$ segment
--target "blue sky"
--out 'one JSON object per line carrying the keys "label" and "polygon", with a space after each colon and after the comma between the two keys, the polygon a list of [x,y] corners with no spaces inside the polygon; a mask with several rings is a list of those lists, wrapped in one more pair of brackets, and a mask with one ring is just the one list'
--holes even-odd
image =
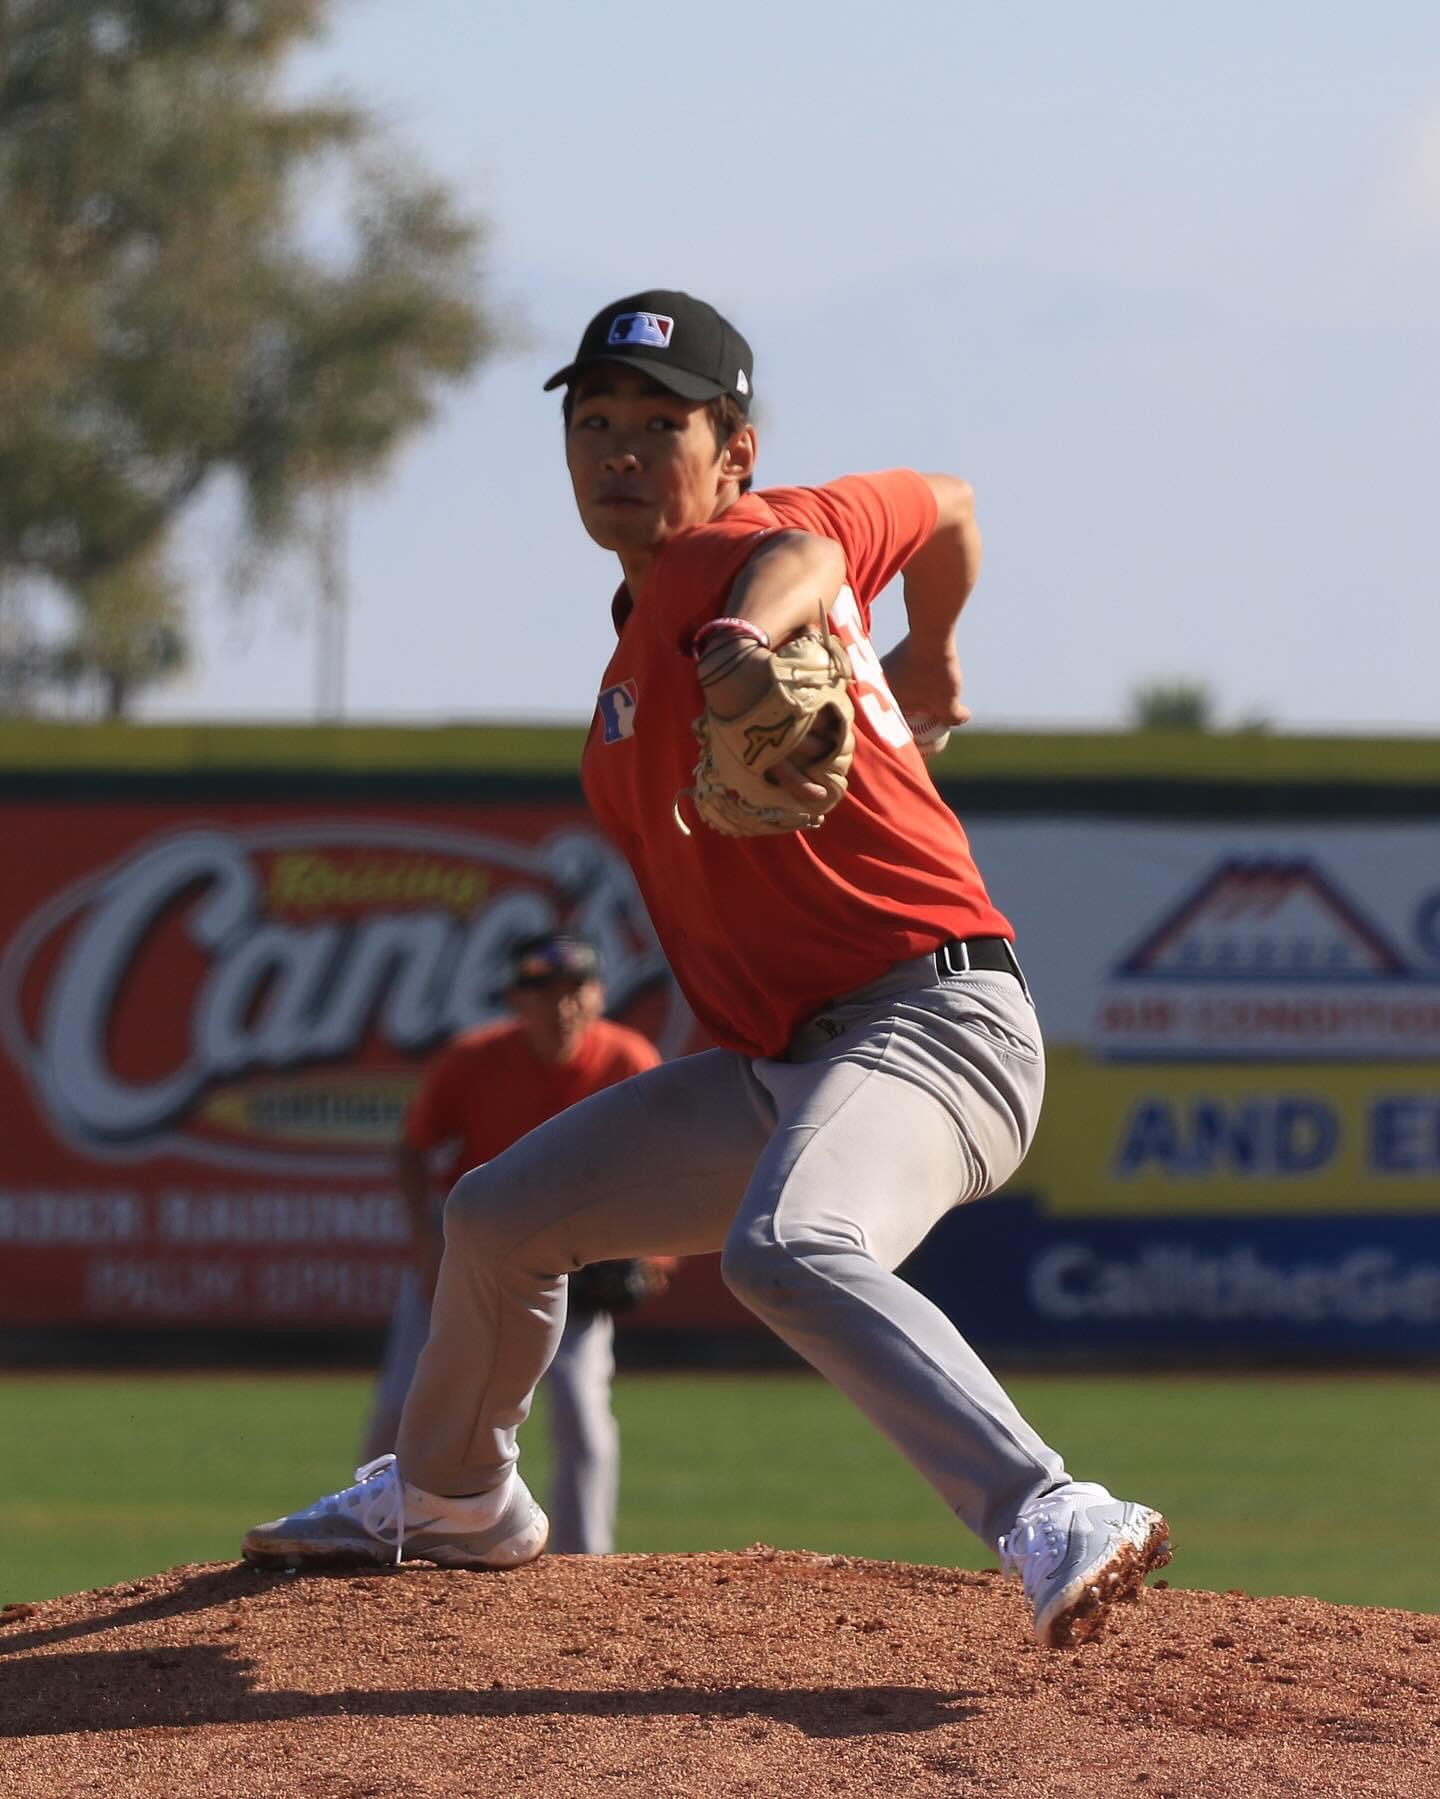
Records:
{"label": "blue sky", "polygon": [[[1293,729],[1435,730],[1440,649],[1440,561],[1434,541],[1440,459],[1440,9],[1430,0],[1380,0],[1371,8],[1280,0],[1181,9],[1155,4],[793,3],[608,8],[566,0],[499,9],[458,0],[339,0],[330,34],[291,71],[298,91],[343,87],[384,117],[398,155],[417,154],[490,223],[486,278],[513,340],[350,509],[351,621],[345,687],[351,717],[415,719],[586,718],[607,656],[613,565],[579,530],[564,477],[556,400],[539,383],[570,355],[586,318],[612,297],[649,285],[682,286],[719,304],[754,343],[762,481],[815,483],[852,470],[906,463],[970,478],[986,538],[986,569],[958,634],[977,726],[1120,724],[1135,686],[1160,677],[1203,679],[1227,722],[1258,714]],[[147,707],[149,717],[309,717],[317,685],[304,570],[275,570],[239,611],[224,595],[227,511],[217,496],[190,521],[184,552],[201,604],[197,670]],[[898,591],[876,615],[881,647],[903,629]]]}

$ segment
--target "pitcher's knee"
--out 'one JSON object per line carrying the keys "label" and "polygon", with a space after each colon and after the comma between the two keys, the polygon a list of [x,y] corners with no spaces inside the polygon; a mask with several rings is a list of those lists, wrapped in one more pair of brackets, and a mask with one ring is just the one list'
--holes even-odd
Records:
{"label": "pitcher's knee", "polygon": [[769,1230],[753,1227],[733,1230],[722,1251],[721,1274],[728,1288],[750,1309],[762,1315],[782,1308],[800,1297],[818,1277],[814,1264],[818,1245],[789,1245],[779,1242]]}
{"label": "pitcher's knee", "polygon": [[443,1215],[446,1246],[497,1260],[503,1257],[505,1243],[512,1234],[509,1227],[510,1207],[507,1203],[507,1183],[491,1174],[493,1163],[477,1166],[460,1177],[448,1193]]}

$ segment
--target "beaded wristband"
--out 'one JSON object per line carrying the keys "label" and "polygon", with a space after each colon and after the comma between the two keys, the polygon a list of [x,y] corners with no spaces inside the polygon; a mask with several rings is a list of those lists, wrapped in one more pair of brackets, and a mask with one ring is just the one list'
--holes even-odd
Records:
{"label": "beaded wristband", "polygon": [[723,616],[708,621],[697,628],[692,639],[692,653],[698,660],[707,639],[717,631],[728,630],[746,638],[767,650],[771,647],[770,638],[763,628],[739,617]]}

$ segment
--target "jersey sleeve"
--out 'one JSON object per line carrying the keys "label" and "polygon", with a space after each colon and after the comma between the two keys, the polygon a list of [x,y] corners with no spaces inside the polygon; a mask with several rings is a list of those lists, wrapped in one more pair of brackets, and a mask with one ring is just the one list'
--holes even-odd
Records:
{"label": "jersey sleeve", "polygon": [[626,1075],[644,1072],[661,1064],[663,1059],[655,1045],[638,1032],[634,1032],[626,1039]]}
{"label": "jersey sleeve", "polygon": [[603,1070],[599,1077],[600,1084],[608,1086],[617,1084],[659,1065],[664,1059],[650,1040],[642,1032],[610,1022],[606,1026],[606,1037]]}
{"label": "jersey sleeve", "polygon": [[868,631],[872,601],[933,533],[939,512],[931,488],[921,475],[906,468],[846,477],[811,491],[809,495],[825,522],[826,532],[837,540],[845,552],[853,589]]}
{"label": "jersey sleeve", "polygon": [[832,538],[845,552],[850,584],[868,631],[871,602],[935,530],[938,512],[932,489],[922,476],[907,468],[848,476],[817,488],[777,488],[746,496],[720,518],[684,532],[667,544],[653,566],[651,579],[663,578],[668,590],[694,595],[697,617],[721,607],[735,577],[766,540],[778,531],[797,530]]}
{"label": "jersey sleeve", "polygon": [[403,1134],[405,1143],[409,1148],[423,1153],[437,1149],[461,1134],[461,1122],[456,1111],[457,1086],[455,1057],[451,1053],[443,1052],[426,1071],[407,1111]]}

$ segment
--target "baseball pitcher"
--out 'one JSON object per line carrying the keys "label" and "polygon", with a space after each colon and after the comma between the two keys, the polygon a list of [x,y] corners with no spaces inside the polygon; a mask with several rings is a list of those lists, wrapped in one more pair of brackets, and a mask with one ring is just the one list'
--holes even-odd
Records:
{"label": "baseball pitcher", "polygon": [[[517,1431],[562,1333],[565,1275],[603,1257],[723,1250],[723,1276],[743,1302],[861,1409],[1023,1583],[1041,1642],[1059,1645],[1093,1633],[1170,1553],[1163,1516],[1070,1475],[949,1320],[893,1272],[949,1209],[995,1190],[1015,1172],[1035,1132],[1045,1076],[1041,1035],[1008,922],[986,891],[962,827],[931,783],[910,719],[932,744],[967,718],[953,628],[978,576],[980,543],[966,482],[899,469],[803,488],[751,489],[757,451],[750,346],[714,308],[679,291],[648,291],[605,307],[560,372],[567,464],[582,525],[619,563],[614,652],[602,678],[581,772],[591,808],[630,862],[675,975],[718,1048],[652,1070],[581,1103],[460,1180],[450,1195],[431,1335],[404,1411],[396,1460],[360,1472],[355,1484],[248,1534],[245,1555],[274,1566],[415,1556],[450,1565],[513,1566],[542,1552],[547,1526],[517,1470]],[[909,631],[881,665],[869,640],[871,604],[899,573]]]}

